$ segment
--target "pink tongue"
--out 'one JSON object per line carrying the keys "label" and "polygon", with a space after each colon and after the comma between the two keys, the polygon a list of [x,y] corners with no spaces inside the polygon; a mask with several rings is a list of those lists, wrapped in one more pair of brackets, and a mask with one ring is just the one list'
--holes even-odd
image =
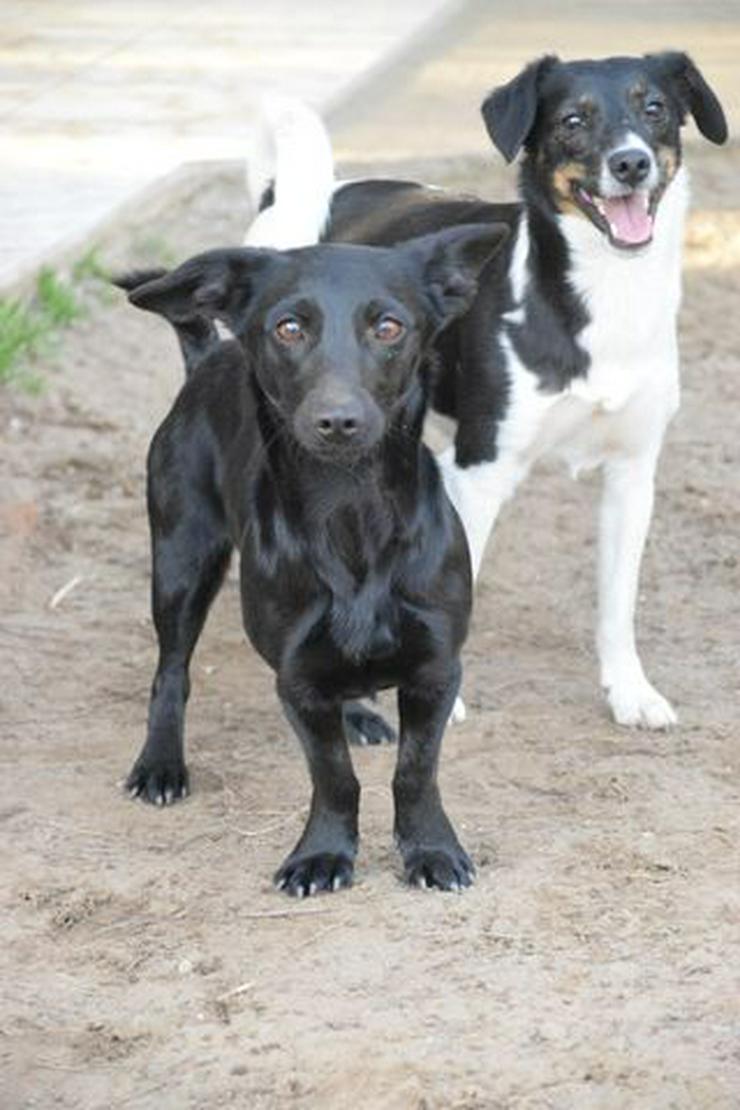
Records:
{"label": "pink tongue", "polygon": [[653,227],[653,218],[648,212],[648,197],[644,194],[634,193],[626,197],[603,198],[604,214],[611,226],[613,236],[622,242],[633,244],[645,243],[651,239]]}

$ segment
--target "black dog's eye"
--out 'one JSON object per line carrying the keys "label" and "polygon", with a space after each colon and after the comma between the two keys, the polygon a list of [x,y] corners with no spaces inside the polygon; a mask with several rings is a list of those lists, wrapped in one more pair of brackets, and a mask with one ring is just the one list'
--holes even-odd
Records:
{"label": "black dog's eye", "polygon": [[644,109],[645,115],[652,119],[659,119],[663,116],[665,107],[663,102],[656,99],[654,99],[647,102]]}
{"label": "black dog's eye", "polygon": [[380,318],[375,324],[373,329],[374,335],[380,342],[389,344],[397,341],[403,335],[405,328],[403,324],[392,316],[387,315]]}
{"label": "black dog's eye", "polygon": [[585,118],[581,115],[575,112],[571,112],[564,116],[561,122],[567,131],[575,131],[585,126],[586,122]]}
{"label": "black dog's eye", "polygon": [[294,344],[303,340],[306,337],[299,319],[289,316],[280,320],[275,326],[274,331],[279,340],[285,344]]}

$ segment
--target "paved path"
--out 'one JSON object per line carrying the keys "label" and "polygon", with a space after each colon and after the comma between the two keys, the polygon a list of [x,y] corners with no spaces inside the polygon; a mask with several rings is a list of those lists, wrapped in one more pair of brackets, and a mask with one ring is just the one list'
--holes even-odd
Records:
{"label": "paved path", "polygon": [[4,171],[0,180],[0,289],[33,269],[67,240],[79,240],[120,203],[183,161],[245,158],[258,94],[272,89],[299,95],[326,111],[340,159],[369,162],[480,153],[491,150],[477,111],[485,90],[514,74],[525,61],[553,49],[565,57],[641,52],[669,47],[687,49],[707,73],[727,107],[733,131],[740,122],[740,0],[562,0],[558,4],[537,0],[371,0],[361,6],[342,0],[273,0],[259,5],[255,0],[54,0],[5,0],[0,21],[0,128]]}
{"label": "paved path", "polygon": [[190,160],[245,158],[257,97],[269,89],[297,95],[323,108],[345,96],[355,81],[413,41],[423,40],[426,29],[465,6],[455,0],[372,0],[360,5],[341,0],[214,0],[3,0],[0,24],[0,146],[4,167],[0,180],[0,287],[7,286],[66,241],[79,239],[123,200],[179,164]]}

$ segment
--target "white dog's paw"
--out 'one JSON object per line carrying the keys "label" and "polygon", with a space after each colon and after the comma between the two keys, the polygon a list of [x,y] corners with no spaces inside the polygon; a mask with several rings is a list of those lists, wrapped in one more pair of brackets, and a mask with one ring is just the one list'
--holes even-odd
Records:
{"label": "white dog's paw", "polygon": [[676,713],[670,704],[646,679],[638,682],[615,684],[606,690],[609,704],[616,723],[626,727],[633,727],[655,730],[665,730],[675,725],[678,719]]}
{"label": "white dog's paw", "polygon": [[462,698],[458,696],[453,706],[449,720],[449,724],[460,724],[466,721],[467,714],[466,707]]}

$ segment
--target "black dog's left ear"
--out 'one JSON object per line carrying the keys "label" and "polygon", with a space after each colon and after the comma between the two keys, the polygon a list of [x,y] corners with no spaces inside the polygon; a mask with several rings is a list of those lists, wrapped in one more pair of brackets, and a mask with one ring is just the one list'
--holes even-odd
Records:
{"label": "black dog's left ear", "polygon": [[508,225],[501,223],[460,225],[410,241],[408,245],[420,260],[428,294],[432,299],[438,318],[438,328],[442,328],[469,308],[477,292],[479,276],[483,268],[510,235]]}
{"label": "black dog's left ear", "polygon": [[481,107],[482,116],[490,138],[507,162],[511,162],[524,144],[534,125],[539,101],[540,86],[543,78],[560,61],[555,55],[546,55],[530,64],[516,77],[506,84],[495,88],[484,101]]}
{"label": "black dog's left ear", "polygon": [[721,145],[728,139],[728,128],[724,112],[719,100],[689,56],[682,52],[666,52],[661,54],[647,55],[647,59],[658,66],[660,70],[667,75],[684,110],[692,115],[700,132],[712,142]]}
{"label": "black dog's left ear", "polygon": [[174,324],[191,322],[197,316],[221,320],[237,335],[239,330],[239,323],[252,296],[257,278],[268,267],[280,264],[281,255],[275,251],[252,248],[213,249],[194,257],[173,270],[144,275],[145,281],[134,284],[136,274],[117,279],[117,284],[129,290],[129,301],[137,307],[160,314]]}

